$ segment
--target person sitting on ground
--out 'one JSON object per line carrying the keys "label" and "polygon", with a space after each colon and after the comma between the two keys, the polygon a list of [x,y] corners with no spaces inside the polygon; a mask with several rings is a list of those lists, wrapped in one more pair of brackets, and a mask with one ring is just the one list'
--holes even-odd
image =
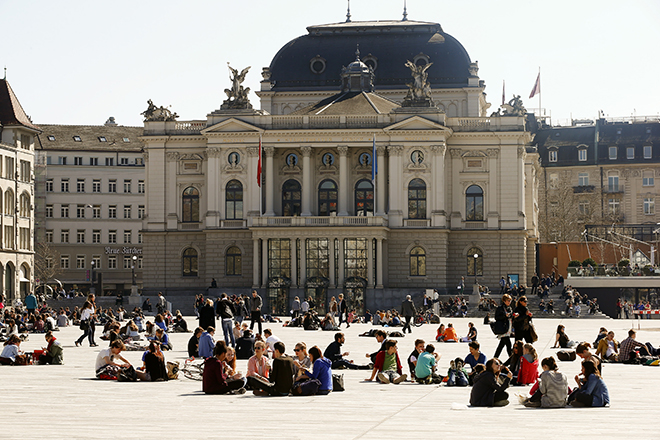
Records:
{"label": "person sitting on ground", "polygon": [[253,390],[260,389],[261,386],[270,384],[269,379],[270,365],[266,353],[266,344],[262,341],[258,341],[254,343],[255,355],[248,360],[247,381],[248,388]]}
{"label": "person sitting on ground", "polygon": [[224,371],[227,376],[231,377],[233,376],[242,377],[242,374],[237,370],[236,361],[236,355],[235,350],[232,346],[227,346],[227,351],[225,359],[223,362]]}
{"label": "person sitting on ground", "polygon": [[158,328],[160,328],[165,331],[167,330],[167,326],[164,321],[163,315],[161,315],[160,313],[156,315],[154,321],[154,325]]}
{"label": "person sitting on ground", "polygon": [[17,358],[20,365],[20,357],[23,355],[20,349],[21,340],[19,336],[15,335],[11,335],[8,339],[4,344],[4,348],[0,356],[0,365],[13,365],[17,364]]}
{"label": "person sitting on ground", "polygon": [[475,368],[477,364],[486,364],[487,360],[486,356],[480,350],[480,344],[476,341],[471,341],[468,346],[470,352],[464,360],[465,364],[470,366],[471,370],[468,375],[468,380],[471,385],[475,374]]}
{"label": "person sitting on ground", "polygon": [[199,340],[201,336],[204,331],[201,327],[197,327],[188,342],[188,356],[192,358],[199,356],[198,348]]}
{"label": "person sitting on ground", "polygon": [[600,358],[594,354],[590,353],[591,344],[587,342],[583,342],[577,345],[575,352],[577,356],[581,358],[584,361],[588,360],[592,361],[599,371],[599,374],[602,375],[602,364]]}
{"label": "person sitting on ground", "polygon": [[267,385],[259,382],[259,387],[254,389],[253,394],[260,396],[286,396],[290,393],[293,383],[293,379],[295,372],[295,367],[293,359],[289,356],[285,354],[285,344],[280,341],[274,342],[273,359],[273,365],[269,377],[272,381]]}
{"label": "person sitting on ground", "polygon": [[204,358],[208,358],[213,356],[213,350],[215,346],[215,342],[213,337],[215,332],[215,327],[209,326],[205,332],[203,332],[199,339],[198,347],[198,351],[199,357]]}
{"label": "person sitting on ground", "polygon": [[601,327],[599,330],[599,332],[595,341],[594,342],[593,346],[597,347],[601,339],[603,339],[607,336],[608,332],[606,328],[605,327]]}
{"label": "person sitting on ground", "polygon": [[444,324],[440,324],[437,330],[436,338],[436,342],[444,342],[445,332],[445,326]]}
{"label": "person sitting on ground", "polygon": [[274,352],[274,344],[278,342],[281,342],[281,339],[276,336],[273,335],[271,329],[268,328],[263,330],[264,337],[266,338],[265,341],[268,347],[268,352]]}
{"label": "person sitting on ground", "polygon": [[234,338],[235,341],[242,336],[243,333],[241,329],[241,324],[238,322],[240,321],[235,321],[233,326],[232,331]]}
{"label": "person sitting on ground", "polygon": [[568,381],[565,375],[559,371],[554,357],[547,357],[542,360],[541,364],[543,372],[540,375],[536,385],[530,391],[531,396],[522,402],[524,406],[529,407],[560,408],[566,406],[568,394]]}
{"label": "person sitting on ground", "polygon": [[137,369],[136,373],[138,378],[143,381],[167,381],[168,379],[167,369],[163,353],[161,350],[160,345],[157,341],[151,341],[147,350],[143,356],[143,366]]}
{"label": "person sitting on ground", "polygon": [[172,331],[175,332],[188,332],[188,328],[187,323],[181,314],[177,309],[175,318],[174,318]]}
{"label": "person sitting on ground", "polygon": [[582,362],[581,376],[576,374],[575,380],[579,388],[569,397],[570,405],[574,407],[603,407],[610,404],[608,388],[600,375],[597,367],[590,359]]}
{"label": "person sitting on ground", "polygon": [[444,332],[444,339],[443,337],[444,342],[456,342],[458,341],[458,337],[452,323],[449,323],[446,328]]}
{"label": "person sitting on ground", "polygon": [[145,325],[146,329],[145,330],[145,338],[150,339],[156,336],[156,327],[151,321],[147,321]]}
{"label": "person sitting on ground", "polygon": [[416,381],[415,370],[416,366],[419,355],[424,352],[425,348],[425,341],[421,339],[417,339],[415,342],[415,348],[408,357],[407,360],[411,377],[411,381]]}
{"label": "person sitting on ground", "polygon": [[160,343],[161,349],[165,351],[170,350],[173,348],[168,335],[163,329],[159,328],[156,331],[156,336],[151,340],[153,340]]}
{"label": "person sitting on ground", "polygon": [[[508,387],[513,377],[512,372],[506,367],[497,358],[493,358],[487,361],[485,371],[477,374],[473,380],[473,386],[470,396],[470,405],[477,407],[499,407],[508,405],[508,393],[505,391]],[[502,380],[500,376],[503,374],[507,375]]]}
{"label": "person sitting on ground", "polygon": [[295,353],[294,362],[295,367],[296,365],[296,373],[302,374],[302,369],[310,369],[312,364],[307,352],[307,348],[305,342],[300,342],[296,344],[294,351]]}
{"label": "person sitting on ground", "polygon": [[343,333],[339,332],[334,335],[334,341],[330,344],[329,344],[324,353],[324,357],[330,360],[331,364],[331,368],[336,369],[346,368],[351,369],[371,369],[371,367],[367,365],[362,366],[355,364],[351,361],[344,359],[344,357],[349,355],[349,352],[342,352],[341,347],[345,342],[345,336]]}
{"label": "person sitting on ground", "polygon": [[248,329],[246,323],[246,328],[244,329],[241,337],[236,340],[236,347],[235,347],[237,359],[244,360],[250,359],[255,353],[254,349],[255,341],[250,330]]}
{"label": "person sitting on ground", "polygon": [[606,337],[601,339],[598,343],[596,354],[603,361],[613,362],[617,362],[618,360],[619,344],[614,338],[615,335],[613,331],[609,331]]}
{"label": "person sitting on ground", "polygon": [[632,329],[628,331],[628,337],[621,342],[619,352],[619,362],[626,363],[629,359],[631,354],[637,347],[639,350],[639,354],[649,356],[650,354],[647,347],[642,343],[635,340],[636,332]]}
{"label": "person sitting on ground", "polygon": [[526,343],[523,347],[523,355],[520,360],[520,368],[515,380],[515,385],[524,385],[536,383],[538,376],[538,356],[536,351],[532,344]]}
{"label": "person sitting on ground", "polygon": [[461,342],[469,342],[476,341],[478,332],[476,327],[475,327],[474,323],[470,322],[468,324],[468,333],[466,337],[462,338],[461,337]]}
{"label": "person sitting on ground", "polygon": [[316,313],[312,311],[307,311],[304,315],[302,322],[303,328],[305,330],[318,330],[319,326],[320,326],[320,322]]}
{"label": "person sitting on ground", "polygon": [[524,346],[522,341],[516,340],[513,346],[511,355],[503,365],[507,367],[512,372],[514,381],[517,376],[520,369],[521,359],[524,353]]}
{"label": "person sitting on ground", "polygon": [[56,339],[53,335],[52,331],[48,331],[45,335],[45,339],[48,344],[46,348],[43,348],[44,354],[40,355],[38,361],[40,365],[48,364],[59,365],[63,364],[63,349],[60,343]]}
{"label": "person sitting on ground", "polygon": [[380,345],[379,349],[375,352],[370,354],[368,353],[364,356],[370,358],[371,362],[375,364],[376,357],[380,352],[386,349],[387,333],[383,330],[378,329],[374,334],[376,340]]}
{"label": "person sitting on ground", "polygon": [[442,377],[436,374],[435,373],[436,365],[440,358],[439,354],[435,353],[435,348],[432,344],[428,344],[425,349],[417,358],[415,369],[415,377],[417,382],[423,384],[429,384],[434,383],[438,384],[442,382]]}
{"label": "person sitting on ground", "polygon": [[[320,348],[317,345],[309,349],[309,356],[313,366],[312,370],[304,369],[304,374],[300,377],[301,381],[293,389],[293,395],[309,394],[326,395],[330,393],[333,389],[331,362],[330,360],[322,356]],[[311,388],[310,385],[311,380],[316,382],[311,383]]]}
{"label": "person sitting on ground", "polygon": [[[101,350],[97,356],[95,366],[95,371],[98,378],[102,376],[116,377],[118,375],[120,368],[127,368],[131,366],[130,362],[121,356],[120,354],[125,348],[124,344],[121,340],[117,339],[108,348]],[[117,359],[121,360],[123,362],[118,364]]]}
{"label": "person sitting on ground", "polygon": [[246,392],[245,388],[246,380],[243,378],[236,378],[228,377],[224,372],[223,362],[226,358],[227,348],[225,341],[218,341],[215,345],[213,351],[213,356],[206,359],[204,363],[203,380],[202,389],[205,394],[243,394]]}
{"label": "person sitting on ground", "polygon": [[373,370],[370,378],[366,379],[368,381],[372,381],[377,375],[379,383],[386,384],[393,383],[398,384],[406,380],[408,375],[402,373],[402,368],[398,354],[396,340],[387,340],[385,343],[385,350],[379,351],[375,359]]}
{"label": "person sitting on ground", "polygon": [[575,347],[578,343],[575,341],[571,341],[569,337],[565,334],[565,326],[560,324],[557,328],[555,342],[554,346],[551,348],[556,348],[569,349]]}
{"label": "person sitting on ground", "polygon": [[325,331],[332,331],[337,330],[337,328],[331,314],[327,313],[324,319],[322,320],[321,325],[321,329]]}

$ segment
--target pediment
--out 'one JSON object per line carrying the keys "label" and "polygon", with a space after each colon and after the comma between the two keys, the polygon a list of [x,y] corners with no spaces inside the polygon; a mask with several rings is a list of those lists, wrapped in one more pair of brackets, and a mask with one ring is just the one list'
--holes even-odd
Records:
{"label": "pediment", "polygon": [[250,132],[259,133],[264,131],[260,128],[244,121],[234,118],[230,118],[228,119],[213,125],[201,131],[202,134],[219,133],[244,132]]}
{"label": "pediment", "polygon": [[401,121],[384,128],[385,131],[424,130],[445,130],[449,131],[448,128],[438,123],[422,117],[416,115]]}

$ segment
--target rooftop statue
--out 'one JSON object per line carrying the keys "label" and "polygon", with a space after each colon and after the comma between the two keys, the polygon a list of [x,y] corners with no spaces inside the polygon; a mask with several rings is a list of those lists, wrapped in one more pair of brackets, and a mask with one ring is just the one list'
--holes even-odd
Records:
{"label": "rooftop statue", "polygon": [[503,104],[500,109],[496,112],[492,113],[491,116],[524,116],[527,112],[522,102],[520,95],[515,95],[507,104]]}
{"label": "rooftop statue", "polygon": [[175,121],[178,116],[177,114],[170,111],[169,109],[162,106],[157,108],[153,103],[151,99],[148,99],[148,107],[145,111],[140,114],[144,116],[144,122],[157,121]]}
{"label": "rooftop statue", "polygon": [[419,66],[408,60],[405,65],[406,67],[410,68],[413,79],[413,82],[405,84],[410,88],[402,104],[403,107],[429,107],[434,105],[431,97],[431,89],[429,84],[427,71],[434,63],[429,63]]}
{"label": "rooftop statue", "polygon": [[233,109],[252,109],[252,106],[249,101],[248,95],[250,88],[245,88],[241,85],[245,79],[245,77],[251,66],[244,68],[240,73],[235,69],[234,69],[227,63],[232,75],[231,79],[232,85],[232,89],[225,89],[225,92],[228,98],[223,103],[221,107],[222,110]]}

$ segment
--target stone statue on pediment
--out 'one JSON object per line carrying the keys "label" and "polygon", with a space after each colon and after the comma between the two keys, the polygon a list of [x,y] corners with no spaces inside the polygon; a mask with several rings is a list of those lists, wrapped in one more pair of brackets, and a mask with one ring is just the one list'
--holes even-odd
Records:
{"label": "stone statue on pediment", "polygon": [[520,95],[516,95],[507,103],[502,105],[498,111],[491,114],[491,117],[498,116],[524,116],[527,112],[522,102]]}
{"label": "stone statue on pediment", "polygon": [[408,60],[405,64],[411,71],[411,75],[413,78],[413,82],[405,84],[410,88],[402,104],[403,107],[430,107],[434,105],[431,98],[431,89],[427,71],[434,63],[428,63],[420,66]]}
{"label": "stone statue on pediment", "polygon": [[150,98],[148,101],[148,107],[145,111],[140,114],[144,116],[144,122],[159,121],[175,121],[178,116],[177,114],[162,106],[158,107],[154,105],[153,101]]}
{"label": "stone statue on pediment", "polygon": [[248,95],[250,88],[245,88],[241,85],[245,81],[245,77],[251,66],[245,67],[239,74],[238,70],[233,68],[227,63],[229,69],[231,73],[230,79],[232,83],[231,89],[225,89],[225,91],[227,98],[223,103],[221,107],[222,110],[235,109],[252,109],[252,106],[249,101]]}

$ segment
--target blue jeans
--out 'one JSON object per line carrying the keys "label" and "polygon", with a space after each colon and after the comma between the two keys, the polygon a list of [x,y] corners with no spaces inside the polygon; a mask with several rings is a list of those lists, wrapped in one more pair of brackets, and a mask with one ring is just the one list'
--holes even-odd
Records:
{"label": "blue jeans", "polygon": [[222,327],[226,344],[227,346],[229,345],[231,340],[231,346],[235,348],[235,343],[232,326],[233,328],[233,321],[230,317],[229,319],[222,319]]}

